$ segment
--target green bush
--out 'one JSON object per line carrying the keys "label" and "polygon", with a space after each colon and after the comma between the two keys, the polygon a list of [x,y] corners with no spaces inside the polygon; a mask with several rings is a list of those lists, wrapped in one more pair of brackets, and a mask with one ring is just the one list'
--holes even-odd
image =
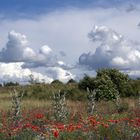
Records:
{"label": "green bush", "polygon": [[84,91],[82,91],[76,88],[71,88],[73,89],[65,89],[64,92],[66,92],[66,97],[67,99],[77,101],[75,100],[81,101],[86,99],[86,92]]}
{"label": "green bush", "polygon": [[113,84],[115,88],[119,93],[121,96],[129,96],[130,93],[129,93],[131,86],[129,83],[130,81],[130,79],[127,74],[125,74],[116,69],[112,68],[114,69],[105,68],[107,69],[101,69],[97,70],[97,74],[96,78],[98,79],[103,78],[101,77],[105,75],[109,77]]}
{"label": "green bush", "polygon": [[111,100],[115,99],[118,91],[116,90],[115,86],[111,80],[110,77],[109,77],[106,75],[102,75],[101,77],[96,79],[96,100],[100,100],[103,99],[107,100]]}
{"label": "green bush", "polygon": [[86,90],[87,90],[88,87],[89,89],[90,90],[94,90],[95,88],[95,78],[91,77],[87,75],[85,75],[84,78],[79,81],[78,85],[79,89]]}
{"label": "green bush", "polygon": [[55,80],[51,82],[52,86],[54,84],[63,85],[63,82],[62,82],[58,80]]}

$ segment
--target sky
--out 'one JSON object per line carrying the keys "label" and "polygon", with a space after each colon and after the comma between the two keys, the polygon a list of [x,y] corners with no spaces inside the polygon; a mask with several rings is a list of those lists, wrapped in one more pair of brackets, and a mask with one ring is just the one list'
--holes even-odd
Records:
{"label": "sky", "polygon": [[64,0],[9,0],[1,0],[0,3],[0,83],[11,81],[23,83],[27,83],[29,80],[29,75],[33,75],[35,79],[39,80],[41,82],[45,82],[49,83],[56,79],[66,82],[71,79],[79,80],[86,74],[92,76],[96,76],[96,71],[101,68],[116,68],[125,73],[126,73],[135,78],[140,77],[140,42],[139,38],[140,34],[140,0]]}

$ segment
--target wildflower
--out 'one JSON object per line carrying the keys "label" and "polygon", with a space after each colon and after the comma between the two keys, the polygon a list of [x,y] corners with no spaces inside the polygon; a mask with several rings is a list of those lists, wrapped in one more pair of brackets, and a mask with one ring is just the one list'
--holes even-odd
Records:
{"label": "wildflower", "polygon": [[30,128],[31,126],[30,122],[29,124],[28,122],[26,125],[25,123],[25,128]]}
{"label": "wildflower", "polygon": [[69,124],[67,128],[67,131],[70,132],[74,131],[75,130],[75,126],[73,124]]}
{"label": "wildflower", "polygon": [[110,126],[108,124],[104,124],[104,127],[107,128]]}
{"label": "wildflower", "polygon": [[119,121],[118,120],[114,120],[111,119],[107,121],[113,123],[118,123]]}
{"label": "wildflower", "polygon": [[65,129],[65,125],[61,124],[60,124],[56,126],[58,129],[63,130]]}
{"label": "wildflower", "polygon": [[38,113],[39,114],[35,114],[35,118],[38,119],[42,119],[44,116],[44,114]]}
{"label": "wildflower", "polygon": [[56,129],[53,133],[54,137],[57,138],[58,138],[59,134],[59,133]]}
{"label": "wildflower", "polygon": [[77,129],[81,129],[82,127],[82,125],[81,124],[77,124],[76,127]]}
{"label": "wildflower", "polygon": [[101,125],[106,128],[110,127],[109,126],[108,124],[102,123]]}
{"label": "wildflower", "polygon": [[39,131],[41,129],[37,126],[33,125],[31,127],[33,131]]}

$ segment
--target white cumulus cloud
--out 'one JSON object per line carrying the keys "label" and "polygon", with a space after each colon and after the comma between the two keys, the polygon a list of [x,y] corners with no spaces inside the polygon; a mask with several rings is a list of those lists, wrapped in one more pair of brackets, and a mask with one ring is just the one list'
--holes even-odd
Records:
{"label": "white cumulus cloud", "polygon": [[[6,19],[1,19],[0,22],[1,27],[0,30],[0,40],[1,48],[5,44],[6,40],[7,32],[13,29],[27,35],[30,42],[28,42],[27,37],[25,37],[27,41],[25,44],[23,42],[24,53],[20,53],[20,51],[17,51],[20,54],[13,55],[11,60],[11,53],[16,52],[16,48],[15,51],[8,51],[4,53],[5,57],[0,56],[0,60],[3,62],[16,61],[21,62],[21,60],[24,60],[24,68],[30,68],[32,69],[40,67],[42,73],[42,68],[47,67],[58,66],[62,68],[67,68],[66,62],[73,65],[77,62],[80,55],[81,55],[80,59],[81,65],[86,66],[91,69],[85,70],[81,70],[81,68],[77,68],[76,70],[71,70],[71,72],[76,74],[76,76],[81,75],[85,73],[89,74],[89,72],[94,71],[93,66],[95,68],[111,66],[116,67],[122,69],[127,69],[131,67],[133,69],[138,69],[139,64],[138,60],[139,52],[139,45],[135,42],[129,41],[125,38],[128,38],[134,40],[139,41],[140,32],[139,27],[139,9],[139,5],[133,4],[135,5],[128,5],[128,7],[124,6],[116,8],[115,7],[105,8],[97,8],[77,9],[71,8],[65,9],[61,9],[57,11],[53,11],[48,13],[45,13],[34,19],[30,18],[26,19],[18,19],[14,20]],[[110,28],[106,30],[114,29],[115,31],[107,35],[107,31],[104,36],[102,31],[102,38],[98,39],[100,32],[96,37],[98,41],[91,42],[87,37],[87,34],[90,30],[93,25],[104,25]],[[116,46],[114,50],[116,51],[116,55],[111,52],[111,46]],[[114,45],[116,41],[122,39],[121,43]],[[46,44],[47,41],[48,47],[40,47],[45,44]],[[59,54],[61,59],[57,58],[55,53]],[[106,40],[106,45],[100,45]],[[119,35],[118,33],[122,33],[125,37]],[[52,49],[48,49],[48,48],[50,45]],[[124,47],[119,48],[119,45]],[[5,50],[7,48],[5,45]],[[26,36],[21,34],[19,35]],[[90,38],[91,40],[94,38]],[[101,60],[100,55],[102,58]],[[132,64],[132,66],[129,65]]]}
{"label": "white cumulus cloud", "polygon": [[8,37],[8,41],[5,48],[4,47],[0,53],[0,61],[7,62],[20,62],[27,61],[34,58],[32,57],[35,57],[35,53],[32,49],[28,47],[28,43],[29,43],[26,36],[21,34],[14,31],[10,31],[12,32],[9,32]]}
{"label": "white cumulus cloud", "polygon": [[75,77],[72,73],[59,67],[49,67],[51,68],[47,68],[46,73],[49,75],[53,76],[53,79],[57,79],[63,82],[66,82],[71,79],[74,79]]}
{"label": "white cumulus cloud", "polygon": [[[14,32],[16,31],[10,31],[8,35],[8,41],[5,48],[2,49],[0,53],[0,61],[3,62],[7,63],[12,62],[24,62],[23,67],[26,68],[32,68],[45,66],[44,67],[62,66],[62,61],[58,60],[57,61],[57,57],[51,48],[47,45],[45,45],[39,48],[40,49],[36,52],[30,47],[29,46],[29,41],[28,41],[26,36],[20,33]],[[64,67],[64,63],[63,61],[63,65]],[[61,65],[60,63],[61,61]]]}
{"label": "white cumulus cloud", "polygon": [[23,69],[22,67],[23,63],[21,62],[17,62],[19,63],[0,63],[0,82],[7,82],[11,81],[23,83],[24,85],[24,83],[28,83],[28,82],[30,79],[30,75],[33,75],[34,79],[36,79],[40,82],[44,82],[49,83],[53,81],[53,79],[47,76],[37,72],[31,71],[32,70],[25,68],[27,69]]}
{"label": "white cumulus cloud", "polygon": [[[49,83],[55,79],[61,80],[61,81],[65,82],[70,79],[75,77],[70,73],[62,68],[66,68],[70,67],[63,62],[64,61],[58,60],[58,59],[56,55],[51,48],[47,45],[45,45],[39,48],[38,51],[34,51],[30,46],[29,48],[29,41],[28,41],[26,36],[20,33],[14,32],[16,31],[10,31],[8,35],[8,41],[5,47],[0,52],[0,62],[1,60],[0,67],[0,71],[1,75],[0,76],[0,80],[1,82],[8,81],[16,81],[21,83],[28,82],[29,80],[29,76],[32,74],[36,80],[37,79],[40,82],[44,81],[45,82]],[[47,69],[49,69],[48,70],[50,77],[47,76],[38,72],[32,71],[31,68],[34,70],[37,68],[41,68],[39,67],[43,67]]]}
{"label": "white cumulus cloud", "polygon": [[113,30],[104,26],[95,26],[91,32],[89,33],[89,37],[93,42],[93,46],[96,44],[98,44],[98,46],[96,46],[96,50],[94,52],[84,53],[79,57],[79,64],[87,66],[88,68],[95,69],[107,67],[113,67],[118,68],[122,70],[127,69],[136,70],[140,69],[140,47],[139,49],[140,44],[136,42],[125,39],[124,37]]}

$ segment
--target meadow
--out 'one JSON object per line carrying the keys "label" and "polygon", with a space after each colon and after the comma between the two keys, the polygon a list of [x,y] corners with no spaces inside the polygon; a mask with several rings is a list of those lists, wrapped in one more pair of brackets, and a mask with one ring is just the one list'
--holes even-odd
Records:
{"label": "meadow", "polygon": [[[139,99],[131,97],[132,98],[121,98],[120,101],[122,105],[121,108],[123,110],[117,110],[115,103],[111,101],[106,101],[102,100],[98,102],[95,101],[95,105],[93,113],[91,115],[88,111],[88,100],[71,100],[69,99],[61,100],[61,96],[58,101],[52,98],[46,99],[34,98],[23,96],[21,100],[19,95],[22,93],[16,90],[18,94],[12,94],[8,93],[9,89],[4,88],[0,90],[4,92],[0,94],[0,108],[1,112],[0,117],[0,139],[3,140],[53,140],[57,139],[62,140],[100,140],[140,140],[140,110]],[[10,92],[14,92],[12,90],[18,87],[10,87]],[[55,105],[58,108],[54,108]]]}
{"label": "meadow", "polygon": [[104,76],[93,78],[86,76],[78,83],[72,79],[67,83],[65,84],[57,80],[53,81],[51,84],[39,83],[31,83],[27,85],[23,85],[15,84],[17,85],[10,84],[0,87],[0,140],[56,140],[54,139],[63,140],[140,140],[140,107],[139,84],[140,80],[127,80],[125,75],[118,76],[118,73],[116,78],[113,77],[114,83],[110,81],[106,75]]}

